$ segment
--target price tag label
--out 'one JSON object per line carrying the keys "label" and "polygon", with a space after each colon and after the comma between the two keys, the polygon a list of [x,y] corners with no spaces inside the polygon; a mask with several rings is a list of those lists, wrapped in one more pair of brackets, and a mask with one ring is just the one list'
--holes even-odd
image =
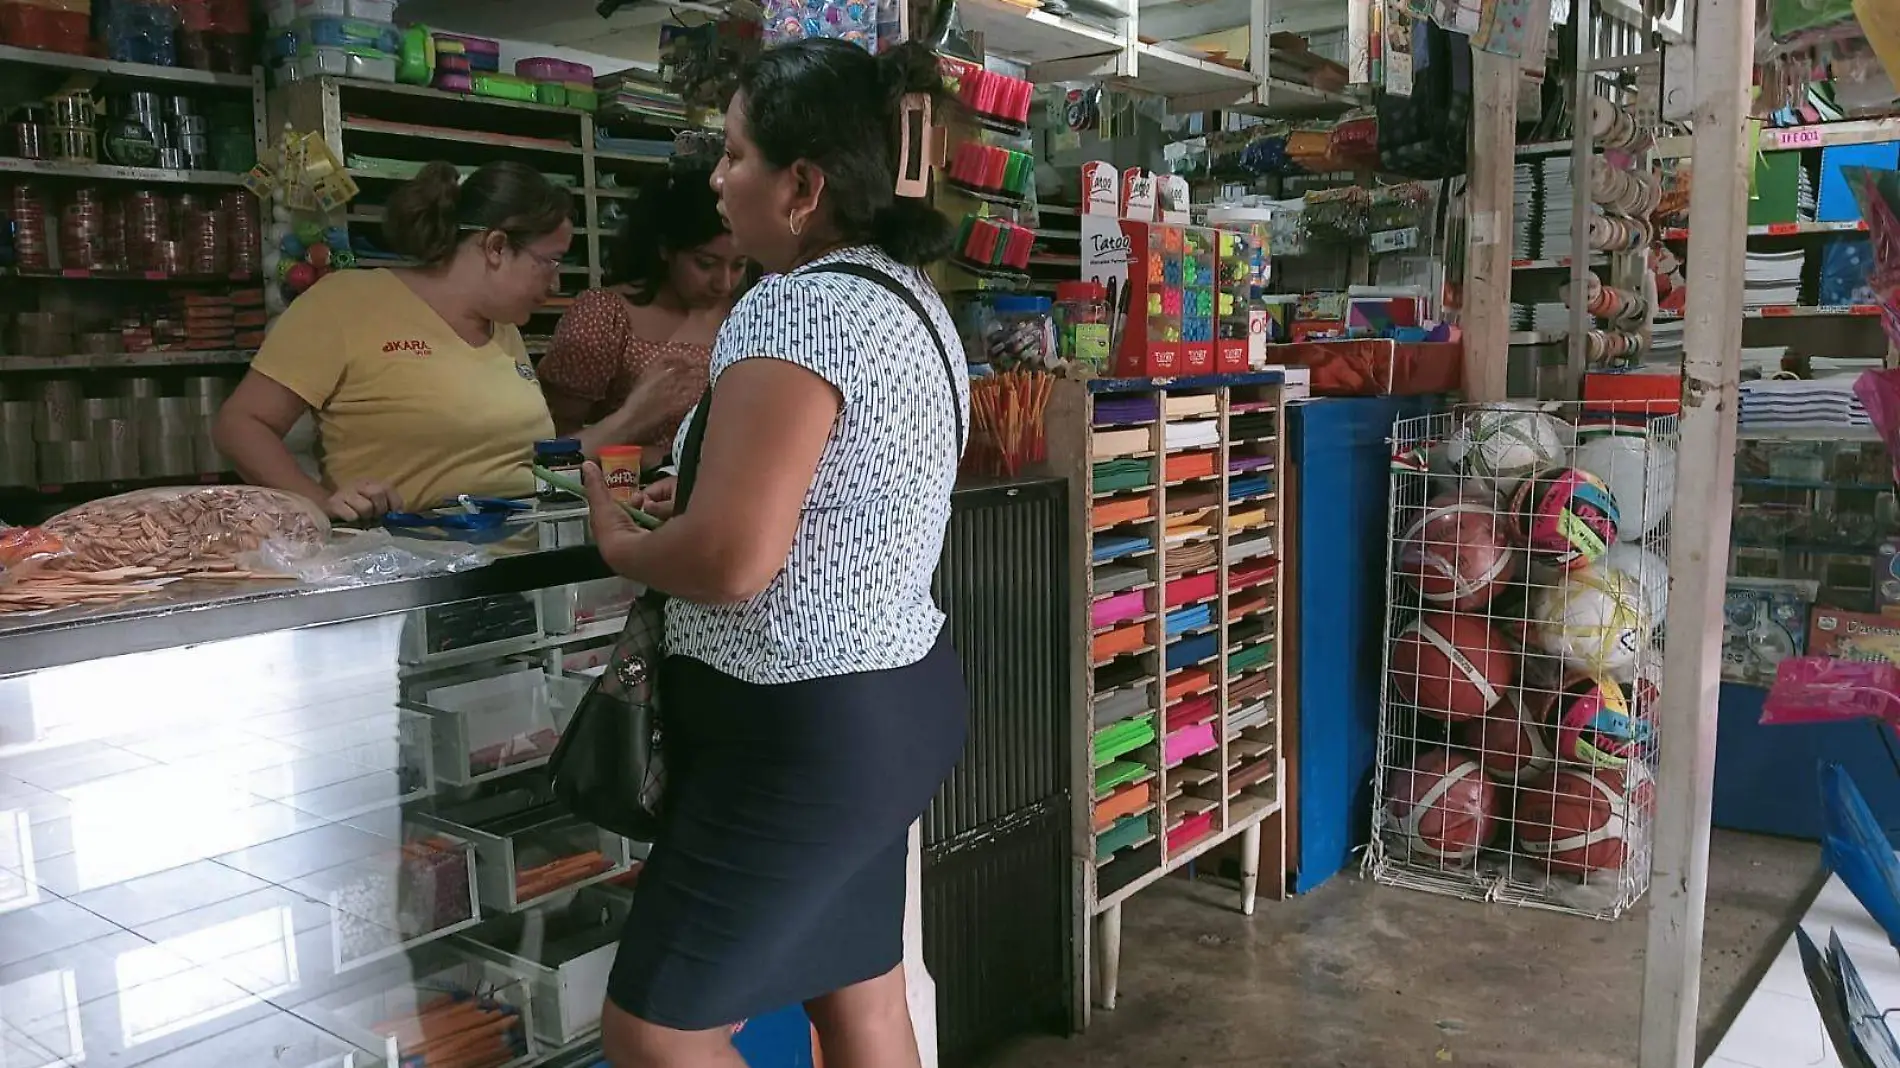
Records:
{"label": "price tag label", "polygon": [[1881,308],[1876,305],[1854,305],[1849,310],[1849,314],[1856,316],[1877,316],[1881,315]]}
{"label": "price tag label", "polygon": [[1799,149],[1822,145],[1823,137],[1821,129],[1817,126],[1805,126],[1774,131],[1775,145],[1781,149]]}
{"label": "price tag label", "polygon": [[1775,223],[1768,225],[1767,230],[1768,235],[1781,236],[1798,234],[1801,226],[1797,223]]}
{"label": "price tag label", "polygon": [[1418,247],[1419,232],[1416,226],[1398,229],[1376,232],[1369,239],[1370,251],[1376,254],[1414,249]]}
{"label": "price tag label", "polygon": [[1763,317],[1790,317],[1794,314],[1794,310],[1793,306],[1767,306],[1761,309],[1761,313]]}

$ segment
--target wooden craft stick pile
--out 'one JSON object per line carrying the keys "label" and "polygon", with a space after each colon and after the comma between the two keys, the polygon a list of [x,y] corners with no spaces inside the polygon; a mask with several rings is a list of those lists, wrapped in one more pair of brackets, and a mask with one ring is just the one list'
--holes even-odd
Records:
{"label": "wooden craft stick pile", "polygon": [[397,1040],[400,1068],[496,1068],[525,1055],[527,1041],[520,1014],[513,1006],[469,995],[444,995],[418,1008],[413,1015],[382,1021],[372,1026],[373,1032]]}
{"label": "wooden craft stick pile", "polygon": [[578,882],[607,871],[613,864],[598,850],[559,859],[518,873],[515,886],[517,903],[530,901],[555,891],[569,884]]}

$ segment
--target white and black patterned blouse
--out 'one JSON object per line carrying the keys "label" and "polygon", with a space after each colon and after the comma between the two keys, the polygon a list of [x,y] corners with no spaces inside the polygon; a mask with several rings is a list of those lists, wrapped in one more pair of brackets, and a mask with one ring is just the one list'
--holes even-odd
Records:
{"label": "white and black patterned blouse", "polygon": [[[776,684],[907,666],[930,652],[944,623],[929,590],[943,542],[962,441],[956,441],[959,425],[968,425],[968,383],[954,322],[925,274],[863,246],[824,257],[798,271],[766,279],[741,298],[716,338],[710,370],[713,385],[729,366],[754,357],[795,363],[831,383],[842,395],[841,409],[816,471],[784,569],[760,595],[745,603],[709,605],[674,599],[667,606],[669,652],[693,657],[726,674],[753,684]],[[873,267],[906,284],[932,318],[950,353],[956,393],[954,410],[937,345],[918,316],[895,295],[868,280],[810,269],[839,261]]]}

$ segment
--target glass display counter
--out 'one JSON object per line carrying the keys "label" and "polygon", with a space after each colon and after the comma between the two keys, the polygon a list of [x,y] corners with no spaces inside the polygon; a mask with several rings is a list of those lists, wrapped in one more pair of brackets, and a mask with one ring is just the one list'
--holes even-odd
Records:
{"label": "glass display counter", "polygon": [[[164,596],[105,609],[0,618],[0,1066],[78,1065],[491,1068],[596,1063],[603,987],[645,846],[577,821],[553,804],[544,775],[551,746],[618,631],[619,618],[571,609],[627,603],[591,547],[532,552],[458,574],[341,589],[175,587]],[[810,1061],[770,1056],[753,1063],[775,1067]]]}
{"label": "glass display counter", "polygon": [[[646,846],[580,823],[548,804],[547,750],[618,633],[626,596],[590,546],[558,548],[509,556],[461,573],[321,590],[280,583],[167,587],[162,594],[105,607],[0,617],[0,1068],[87,1064],[301,1068],[472,1068],[596,1066],[602,986]],[[937,588],[972,681],[972,750],[914,837],[906,952],[915,1023],[929,1049],[961,1050],[1030,1028],[1022,1013],[1068,1005],[1066,885],[1059,861],[1070,839],[1065,820],[1023,824],[1022,811],[1068,812],[1059,788],[1066,752],[1059,729],[1020,738],[1028,723],[1064,723],[1063,643],[1062,482],[1028,480],[958,491]],[[813,1054],[802,1014],[793,1009],[749,1022],[734,1040],[752,1068],[809,1068]],[[1010,931],[980,937],[977,916],[1000,902],[1047,911],[1047,938],[1030,946]],[[930,937],[951,965],[936,988],[921,962]],[[979,845],[1020,824],[1008,858],[993,859]],[[934,1007],[940,997],[955,1010],[940,1037]],[[941,921],[926,934],[922,901]],[[1014,985],[994,979],[1004,958]]]}

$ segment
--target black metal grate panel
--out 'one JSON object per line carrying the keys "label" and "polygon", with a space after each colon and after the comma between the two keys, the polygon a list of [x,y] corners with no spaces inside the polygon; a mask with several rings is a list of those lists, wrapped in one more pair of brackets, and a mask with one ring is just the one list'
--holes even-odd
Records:
{"label": "black metal grate panel", "polygon": [[936,598],[946,613],[963,666],[971,697],[969,741],[964,757],[929,809],[923,829],[925,847],[946,841],[1068,791],[1068,597],[1066,484],[1058,479],[958,492],[935,585]]}
{"label": "black metal grate panel", "polygon": [[1003,1042],[1026,1033],[1066,1033],[1071,1030],[1070,871],[1067,843],[1069,816],[1067,797],[1055,797],[1019,814],[923,851],[924,958],[936,983],[940,1061],[945,1068],[968,1066]]}

